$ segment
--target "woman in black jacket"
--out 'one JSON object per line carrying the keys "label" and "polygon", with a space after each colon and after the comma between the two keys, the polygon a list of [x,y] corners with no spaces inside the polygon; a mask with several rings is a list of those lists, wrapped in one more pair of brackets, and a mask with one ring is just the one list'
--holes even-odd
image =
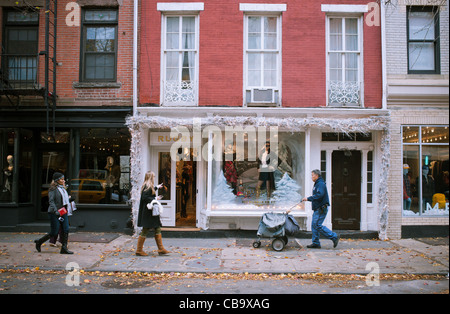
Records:
{"label": "woman in black jacket", "polygon": [[[53,176],[53,180],[50,186],[48,194],[49,204],[48,210],[51,226],[51,231],[41,238],[34,241],[36,245],[36,250],[41,253],[41,245],[52,237],[56,237],[58,235],[60,227],[62,227],[61,243],[63,243],[59,254],[73,254],[73,252],[69,251],[67,247],[69,230],[69,224],[67,212],[67,207],[70,202],[70,197],[66,190],[64,177],[63,173],[55,172]],[[65,214],[61,209],[65,208]]]}
{"label": "woman in black jacket", "polygon": [[161,230],[162,225],[160,220],[160,216],[152,216],[152,210],[148,209],[147,205],[156,199],[158,200],[162,198],[162,196],[156,197],[156,191],[163,186],[162,184],[156,187],[154,185],[154,180],[155,174],[152,172],[147,172],[145,175],[144,183],[141,189],[141,195],[139,207],[138,219],[137,226],[142,227],[142,231],[139,236],[135,255],[140,256],[147,256],[148,254],[143,251],[143,246],[148,234],[150,229],[154,229],[155,233],[154,237],[158,248],[158,254],[161,255],[171,253],[165,249],[162,243],[162,239]]}

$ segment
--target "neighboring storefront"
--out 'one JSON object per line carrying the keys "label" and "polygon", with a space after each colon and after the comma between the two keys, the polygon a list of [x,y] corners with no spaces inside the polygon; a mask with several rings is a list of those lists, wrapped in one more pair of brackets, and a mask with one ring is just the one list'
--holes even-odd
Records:
{"label": "neighboring storefront", "polygon": [[[2,119],[0,131],[0,165],[2,169],[0,180],[0,219],[2,228],[18,230],[28,224],[47,220],[48,188],[55,172],[64,173],[69,192],[76,202],[78,210],[71,218],[71,227],[87,230],[123,230],[129,217],[130,169],[130,145],[131,139],[128,129],[124,125],[125,115],[129,113],[129,109],[116,110],[104,111],[95,113],[82,111],[58,113],[55,134],[46,132],[45,122],[31,121],[29,116],[25,117],[18,114],[9,113],[7,121]],[[37,113],[33,118],[40,117]]]}
{"label": "neighboring storefront", "polygon": [[[161,203],[165,208],[162,220],[164,226],[195,227],[203,229],[242,229],[255,230],[264,212],[292,210],[303,230],[310,230],[310,221],[312,214],[310,203],[301,203],[302,197],[311,195],[313,184],[311,180],[311,170],[320,169],[330,192],[331,210],[326,222],[327,226],[343,230],[380,231],[380,222],[385,204],[387,188],[383,183],[383,170],[387,166],[389,116],[382,110],[365,111],[347,110],[329,119],[332,110],[318,112],[312,109],[240,109],[239,114],[231,109],[200,109],[187,112],[183,119],[174,115],[176,110],[169,108],[140,108],[141,114],[126,120],[132,134],[131,161],[132,200],[138,200],[139,189],[146,171],[153,171],[159,183],[163,183],[165,187]],[[267,145],[278,154],[265,155]],[[267,174],[261,175],[265,166],[270,169]],[[133,206],[133,217],[136,218],[137,206]],[[272,165],[274,159],[277,163]]]}

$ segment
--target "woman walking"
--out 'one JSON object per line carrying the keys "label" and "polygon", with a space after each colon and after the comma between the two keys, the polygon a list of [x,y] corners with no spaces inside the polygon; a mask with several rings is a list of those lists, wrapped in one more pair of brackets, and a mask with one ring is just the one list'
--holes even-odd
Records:
{"label": "woman walking", "polygon": [[138,239],[137,248],[135,254],[138,256],[148,256],[148,254],[143,251],[143,246],[148,234],[150,229],[154,229],[154,236],[158,249],[158,254],[161,255],[171,253],[165,249],[162,243],[162,239],[161,230],[162,225],[160,220],[160,216],[152,216],[152,210],[147,209],[147,204],[151,203],[155,199],[159,200],[163,196],[156,197],[156,191],[164,185],[161,184],[155,188],[154,183],[155,174],[152,172],[146,172],[143,185],[141,189],[141,197],[140,201],[138,218],[137,227],[143,227]]}
{"label": "woman walking", "polygon": [[70,198],[66,190],[64,175],[56,171],[53,176],[53,180],[50,186],[48,194],[49,201],[48,214],[50,219],[51,229],[50,233],[47,234],[41,238],[34,241],[36,245],[36,250],[41,253],[41,245],[52,237],[57,237],[59,232],[60,227],[62,228],[61,241],[62,244],[60,254],[73,254],[73,252],[69,251],[67,247],[69,230],[69,222],[67,213],[67,209],[70,201]]}

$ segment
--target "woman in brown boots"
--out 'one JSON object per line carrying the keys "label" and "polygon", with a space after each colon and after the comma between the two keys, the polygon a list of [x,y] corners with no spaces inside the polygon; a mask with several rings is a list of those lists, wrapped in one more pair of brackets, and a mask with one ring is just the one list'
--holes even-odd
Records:
{"label": "woman in brown boots", "polygon": [[[171,253],[165,249],[162,243],[162,239],[161,230],[162,225],[160,220],[160,216],[152,216],[152,210],[147,209],[147,204],[151,203],[156,197],[156,191],[163,186],[162,184],[156,187],[154,185],[154,180],[155,174],[152,172],[146,172],[144,182],[141,191],[141,197],[140,201],[138,219],[137,226],[142,227],[142,231],[139,236],[137,245],[137,249],[135,254],[138,256],[148,256],[148,254],[143,251],[143,246],[148,234],[151,228],[155,230],[154,235],[155,240],[158,248],[158,254],[163,255]],[[163,197],[160,196],[156,199],[160,199]]]}

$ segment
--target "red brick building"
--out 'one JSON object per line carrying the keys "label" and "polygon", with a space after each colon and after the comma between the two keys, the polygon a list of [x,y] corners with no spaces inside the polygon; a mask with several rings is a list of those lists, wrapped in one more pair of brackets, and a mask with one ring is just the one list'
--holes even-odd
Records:
{"label": "red brick building", "polygon": [[124,228],[129,214],[128,195],[130,187],[129,170],[130,134],[125,125],[125,117],[132,113],[133,79],[133,0],[121,0],[71,1],[67,0],[38,0],[34,1],[0,1],[1,53],[0,96],[0,166],[3,170],[11,164],[12,170],[8,176],[3,174],[0,179],[2,194],[0,198],[0,227],[6,229],[36,231],[39,226],[47,230],[47,189],[55,171],[64,173],[72,195],[76,200],[79,210],[71,219],[71,226],[88,230],[106,230]]}
{"label": "red brick building", "polygon": [[[256,229],[262,213],[272,210],[283,210],[296,204],[300,196],[311,195],[310,170],[321,169],[330,191],[331,213],[325,223],[334,228],[384,232],[383,216],[385,209],[386,190],[383,176],[387,167],[388,143],[388,114],[385,109],[383,84],[381,11],[378,4],[367,0],[295,1],[225,1],[214,0],[202,2],[180,1],[144,1],[140,4],[138,93],[140,102],[134,116],[128,120],[132,135],[132,167],[136,184],[132,198],[137,201],[139,184],[147,170],[155,172],[159,183],[167,184],[162,204],[166,209],[162,221],[167,226],[195,226],[206,229]],[[264,144],[271,128],[275,129],[272,140],[278,144],[279,163],[267,181],[261,174],[262,164],[251,157],[254,150],[260,161],[264,153]],[[308,203],[300,205],[293,213],[304,229],[309,229],[312,210]],[[242,135],[243,157],[239,158],[238,138]],[[258,133],[258,142],[254,141],[252,130]],[[227,139],[229,129],[236,135]],[[138,209],[133,207],[134,218]]]}

